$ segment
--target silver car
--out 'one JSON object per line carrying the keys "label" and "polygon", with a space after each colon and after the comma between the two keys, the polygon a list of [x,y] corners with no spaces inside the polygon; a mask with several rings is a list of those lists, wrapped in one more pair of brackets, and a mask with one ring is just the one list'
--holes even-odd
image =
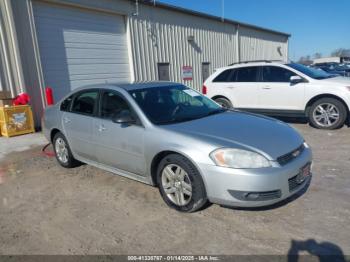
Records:
{"label": "silver car", "polygon": [[270,205],[287,198],[304,188],[311,178],[311,169],[312,153],[302,136],[291,127],[283,122],[265,117],[222,108],[216,103],[197,92],[181,84],[168,82],[157,82],[153,83],[115,84],[94,85],[75,90],[55,105],[46,109],[43,119],[43,131],[48,140],[52,142],[59,165],[69,168],[84,162],[102,169],[158,187],[161,195],[167,205],[181,212],[192,212],[202,208],[209,202],[228,206],[253,207]]}

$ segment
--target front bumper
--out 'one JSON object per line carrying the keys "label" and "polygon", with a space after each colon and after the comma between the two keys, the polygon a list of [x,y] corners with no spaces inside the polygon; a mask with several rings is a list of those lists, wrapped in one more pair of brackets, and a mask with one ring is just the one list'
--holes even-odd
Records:
{"label": "front bumper", "polygon": [[[303,167],[312,161],[312,154],[310,148],[305,148],[302,154],[289,163],[283,166],[258,169],[237,169],[227,168],[204,164],[200,166],[206,188],[208,199],[213,203],[227,206],[246,207],[252,207],[267,206],[281,201],[293,195],[305,187],[311,179],[311,176],[305,179],[303,183],[295,185],[293,181]],[[255,194],[261,193],[261,198],[244,199],[242,196],[250,193]]]}

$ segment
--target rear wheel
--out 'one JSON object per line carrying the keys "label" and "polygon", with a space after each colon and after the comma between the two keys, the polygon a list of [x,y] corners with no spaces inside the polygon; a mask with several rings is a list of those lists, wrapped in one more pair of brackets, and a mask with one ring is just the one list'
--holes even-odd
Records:
{"label": "rear wheel", "polygon": [[58,132],[54,137],[52,142],[53,144],[55,154],[56,158],[60,165],[66,168],[70,168],[75,167],[81,163],[75,159],[72,154],[70,148],[66,139],[62,133]]}
{"label": "rear wheel", "polygon": [[215,98],[214,101],[223,107],[228,109],[233,108],[233,106],[231,102],[228,99],[221,97],[217,98]]}
{"label": "rear wheel", "polygon": [[347,110],[344,104],[338,100],[333,98],[322,98],[313,103],[310,109],[309,114],[309,118],[311,125],[317,128],[322,129],[326,129],[330,130],[339,128],[343,126],[346,120],[347,116]]}
{"label": "rear wheel", "polygon": [[157,172],[157,181],[160,193],[163,199],[169,207],[173,208],[181,212],[193,212],[202,208],[207,202],[205,187],[201,176],[193,164],[186,158],[177,154],[172,154],[165,157],[159,164]]}

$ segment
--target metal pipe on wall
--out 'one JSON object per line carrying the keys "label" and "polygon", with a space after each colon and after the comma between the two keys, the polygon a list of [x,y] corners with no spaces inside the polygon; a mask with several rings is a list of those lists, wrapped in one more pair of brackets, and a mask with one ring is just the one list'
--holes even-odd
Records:
{"label": "metal pipe on wall", "polygon": [[6,67],[6,71],[4,74],[7,79],[6,85],[10,85],[5,88],[11,91],[12,96],[16,96],[19,92],[23,92],[25,87],[24,82],[21,59],[20,59],[17,36],[13,16],[11,4],[11,0],[4,0],[0,2],[1,8],[0,13],[0,28],[3,63]]}
{"label": "metal pipe on wall", "polygon": [[0,62],[1,68],[0,66],[1,87],[1,91],[11,91],[12,97],[14,94],[14,87],[13,80],[11,75],[10,66],[8,55],[6,40],[6,35],[5,37],[4,29],[3,16],[1,12],[0,13]]}

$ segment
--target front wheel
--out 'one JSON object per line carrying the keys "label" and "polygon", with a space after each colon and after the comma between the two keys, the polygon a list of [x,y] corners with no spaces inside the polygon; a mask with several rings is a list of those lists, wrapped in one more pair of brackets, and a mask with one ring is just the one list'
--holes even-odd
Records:
{"label": "front wheel", "polygon": [[309,120],[312,126],[321,129],[326,129],[330,130],[339,128],[343,126],[346,120],[347,116],[347,110],[343,103],[336,99],[332,98],[323,98],[316,101],[311,107],[309,113]]}
{"label": "front wheel", "polygon": [[181,212],[193,212],[202,208],[207,202],[205,187],[201,176],[193,164],[186,158],[177,154],[172,154],[165,157],[159,164],[157,172],[157,181],[160,193],[163,199],[169,207],[173,208]]}

